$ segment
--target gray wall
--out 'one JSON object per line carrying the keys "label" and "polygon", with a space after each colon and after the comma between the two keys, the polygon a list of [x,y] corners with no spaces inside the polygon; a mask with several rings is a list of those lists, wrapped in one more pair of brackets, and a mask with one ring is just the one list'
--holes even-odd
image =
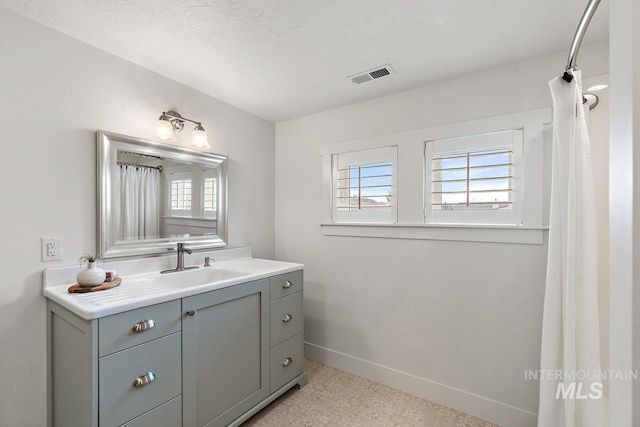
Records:
{"label": "gray wall", "polygon": [[[242,245],[245,232],[250,232],[254,256],[272,258],[274,254],[274,124],[235,108],[187,87],[68,37],[0,8],[0,127],[2,131],[0,165],[0,253],[2,277],[0,288],[0,426],[43,426],[46,419],[45,303],[41,291],[41,272],[43,268],[74,264],[82,253],[95,251],[96,128],[143,138],[152,138],[155,121],[162,110],[173,108],[186,116],[200,119],[207,130],[214,151],[230,157],[229,237],[231,245]],[[44,263],[40,262],[40,238],[44,237],[62,237],[63,261]],[[190,131],[179,136],[182,143],[188,142]]]}

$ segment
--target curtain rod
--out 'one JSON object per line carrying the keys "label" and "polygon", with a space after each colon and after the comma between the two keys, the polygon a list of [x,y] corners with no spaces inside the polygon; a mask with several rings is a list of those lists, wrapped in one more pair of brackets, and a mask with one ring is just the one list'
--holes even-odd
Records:
{"label": "curtain rod", "polygon": [[123,166],[141,167],[143,168],[156,169],[160,172],[164,171],[163,170],[163,166],[162,165],[156,166],[151,166],[143,165],[132,163],[121,162],[117,162],[118,165]]}
{"label": "curtain rod", "polygon": [[162,157],[153,155],[140,153],[125,151],[120,151],[119,154],[127,155],[131,155],[136,156],[147,158],[160,160],[164,160]]}
{"label": "curtain rod", "polygon": [[571,45],[568,57],[567,66],[565,67],[565,71],[562,77],[565,81],[570,82],[574,79],[571,71],[576,69],[576,65],[575,65],[578,53],[583,39],[592,18],[596,11],[601,0],[590,0],[580,21]]}

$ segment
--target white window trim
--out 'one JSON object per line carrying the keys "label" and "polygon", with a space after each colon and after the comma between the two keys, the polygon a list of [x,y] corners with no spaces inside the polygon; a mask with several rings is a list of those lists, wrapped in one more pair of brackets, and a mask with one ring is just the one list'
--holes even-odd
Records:
{"label": "white window trim", "polygon": [[[319,150],[322,160],[322,209],[320,222],[323,235],[339,236],[489,242],[503,243],[542,244],[548,218],[550,177],[550,140],[545,135],[545,127],[551,120],[551,108],[520,112],[380,136],[324,145]],[[424,157],[425,141],[450,138],[459,135],[472,135],[492,132],[504,129],[524,129],[523,146],[524,166],[522,170],[525,182],[522,209],[522,220],[520,225],[475,224],[425,224]],[[397,210],[398,219],[397,224],[375,224],[333,223],[331,218],[332,202],[332,154],[383,147],[397,145]]]}
{"label": "white window trim", "polygon": [[548,228],[547,226],[533,227],[506,225],[486,224],[421,224],[321,224],[323,236],[360,237],[423,240],[458,241],[502,243],[533,244],[544,244],[543,234]]}

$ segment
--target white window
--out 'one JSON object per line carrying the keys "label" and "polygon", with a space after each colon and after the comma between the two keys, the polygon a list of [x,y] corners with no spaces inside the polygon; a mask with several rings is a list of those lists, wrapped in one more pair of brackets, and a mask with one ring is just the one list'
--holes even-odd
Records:
{"label": "white window", "polygon": [[425,150],[425,219],[427,223],[512,224],[520,224],[522,220],[521,191],[523,130],[508,130],[469,136],[428,141]]}
{"label": "white window", "polygon": [[204,172],[203,189],[203,218],[215,218],[217,209],[217,187],[216,178],[208,175],[207,171]]}
{"label": "white window", "polygon": [[333,191],[332,222],[362,222],[395,223],[397,219],[396,173],[397,153],[396,147],[385,147],[338,154],[332,155],[332,187]]}
{"label": "white window", "polygon": [[191,173],[176,173],[170,175],[170,208],[172,216],[191,216],[192,206],[192,178]]}
{"label": "white window", "polygon": [[215,189],[215,178],[205,178],[204,183],[204,197],[203,195],[204,204],[203,202],[204,211],[215,211],[216,202],[215,197],[216,196]]}
{"label": "white window", "polygon": [[549,125],[551,109],[532,110],[352,140],[329,143],[319,148],[322,162],[321,226],[323,235],[342,236],[537,244],[542,244],[549,212],[551,133]]}

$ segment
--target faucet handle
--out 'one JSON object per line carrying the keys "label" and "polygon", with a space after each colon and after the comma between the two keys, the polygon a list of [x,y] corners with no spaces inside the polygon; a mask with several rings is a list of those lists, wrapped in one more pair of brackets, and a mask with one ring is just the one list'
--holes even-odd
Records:
{"label": "faucet handle", "polygon": [[186,248],[187,243],[185,243],[179,242],[181,243],[177,243],[177,251],[180,252],[186,252],[187,254],[191,254],[192,252],[192,250]]}

